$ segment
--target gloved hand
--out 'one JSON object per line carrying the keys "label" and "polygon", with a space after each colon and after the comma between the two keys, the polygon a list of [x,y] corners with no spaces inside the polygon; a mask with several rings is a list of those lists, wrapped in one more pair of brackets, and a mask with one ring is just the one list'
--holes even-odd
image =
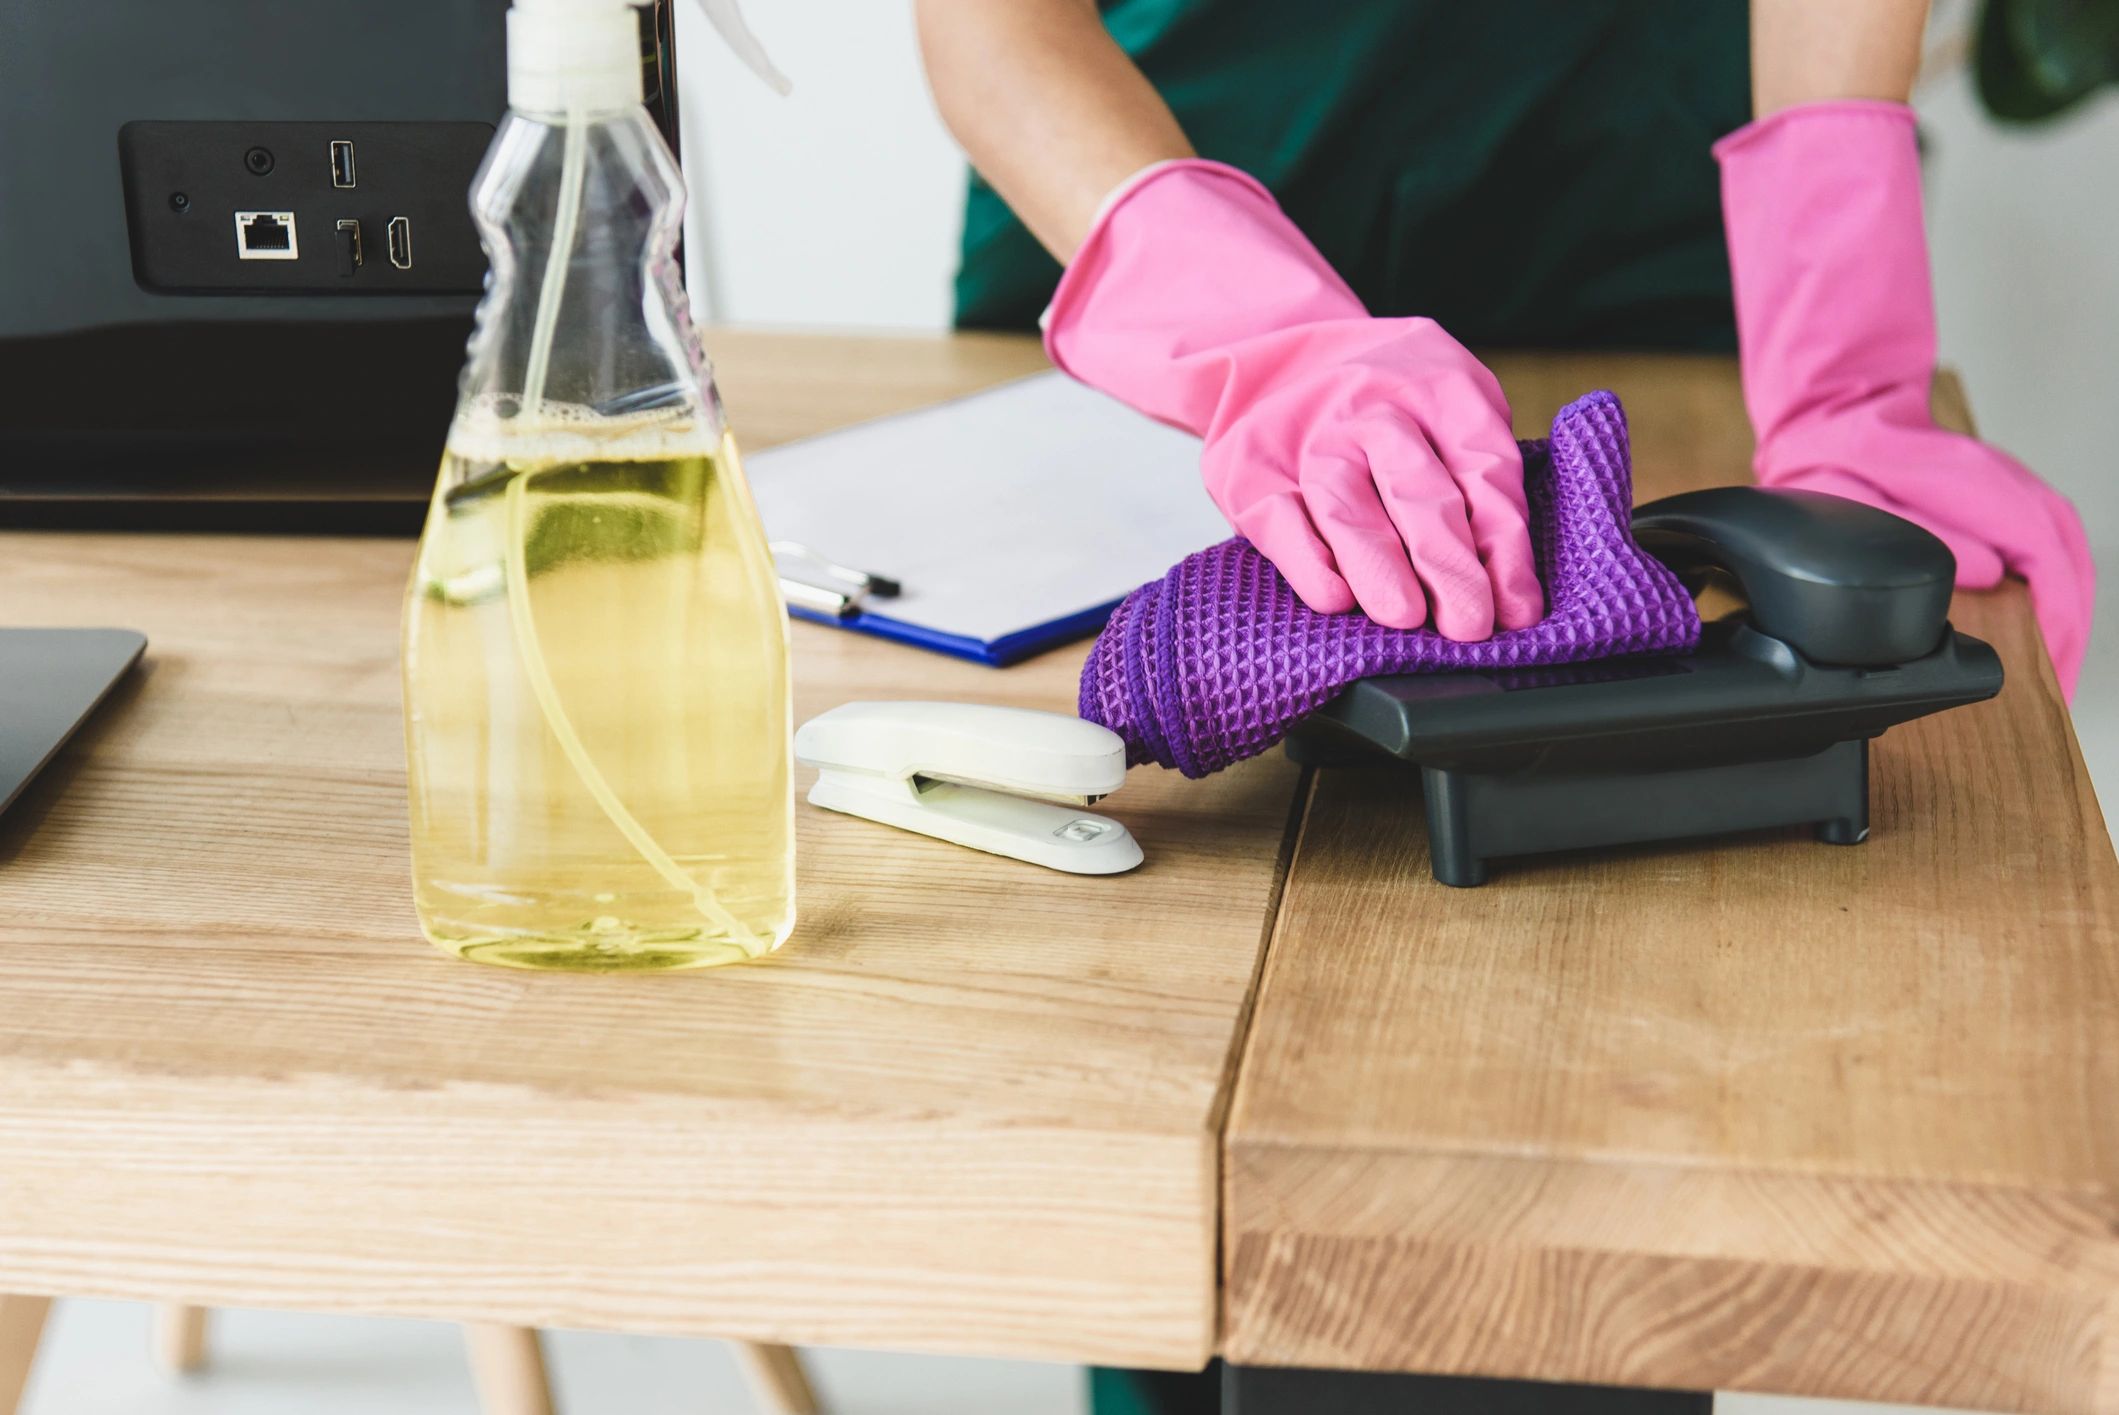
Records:
{"label": "gloved hand", "polygon": [[1944,540],[1956,557],[1959,587],[1991,589],[2007,571],[2028,580],[2040,625],[2063,691],[2072,696],[2085,652],[2094,601],[2094,569],[2082,523],[2070,502],[2005,453],[1934,424],[1929,409],[1936,340],[1913,113],[1902,104],[1866,100],[1798,105],[1747,126],[1716,144],[1734,289],[1745,397],[1757,439],[1754,469],[1761,484],[1811,488],[1860,500],[1919,523]]}
{"label": "gloved hand", "polygon": [[1202,470],[1209,492],[1234,527],[1272,561],[1306,605],[1326,614],[1359,606],[1378,623],[1406,629],[1430,622],[1446,638],[1472,640],[1535,623],[1545,611],[1527,529],[1522,465],[1505,400],[1493,375],[1432,320],[1373,317],[1254,179],[1220,163],[1186,160],[1152,166],[1112,195],[1059,286],[1046,318],[1046,349],[1059,368],[1154,417],[1203,437]]}

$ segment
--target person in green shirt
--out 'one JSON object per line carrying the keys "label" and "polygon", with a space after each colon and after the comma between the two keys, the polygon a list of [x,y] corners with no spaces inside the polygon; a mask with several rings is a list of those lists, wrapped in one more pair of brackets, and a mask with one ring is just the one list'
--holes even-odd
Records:
{"label": "person in green shirt", "polygon": [[955,298],[960,326],[1027,329],[1043,315],[1047,350],[1068,373],[1202,439],[1201,472],[1218,506],[1312,608],[1475,640],[1542,615],[1505,392],[1466,345],[1739,350],[1761,482],[1859,498],[1927,526],[1955,553],[1962,587],[2027,578],[2063,685],[2071,689],[2086,642],[2095,573],[2074,508],[2006,453],[1934,426],[1926,408],[1935,342],[1911,91],[1928,0],[1756,0],[1751,4],[1634,0],[1476,6],[1425,0],[1336,0],[1309,8],[1251,0],[917,0],[922,51],[939,108],[974,163]]}
{"label": "person in green shirt", "polygon": [[[1202,439],[1201,472],[1218,505],[1311,607],[1471,640],[1537,620],[1544,604],[1531,568],[1522,479],[1504,391],[1466,345],[1738,350],[1762,483],[1849,495],[1919,522],[1950,545],[1962,587],[2027,578],[2063,685],[2071,689],[2086,643],[2095,578],[2080,520],[2066,501],[2004,452],[1934,425],[1927,409],[1935,339],[1911,93],[1928,0],[1610,0],[1478,5],[1398,0],[917,0],[922,52],[940,112],[974,163],[955,298],[962,327],[1044,328],[1047,352],[1074,376]],[[1091,1385],[1099,1415],[1215,1410],[1214,1376],[1096,1371]]]}

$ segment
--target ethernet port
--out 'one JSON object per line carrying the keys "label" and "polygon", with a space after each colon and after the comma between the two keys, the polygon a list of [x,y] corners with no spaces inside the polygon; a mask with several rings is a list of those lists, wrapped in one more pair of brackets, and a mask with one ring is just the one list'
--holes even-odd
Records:
{"label": "ethernet port", "polygon": [[299,256],[294,212],[289,211],[238,211],[234,215],[239,260],[296,260]]}

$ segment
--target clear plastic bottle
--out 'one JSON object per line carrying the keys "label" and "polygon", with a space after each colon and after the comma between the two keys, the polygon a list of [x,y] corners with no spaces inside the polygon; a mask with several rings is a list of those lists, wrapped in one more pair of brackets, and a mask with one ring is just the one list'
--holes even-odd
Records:
{"label": "clear plastic bottle", "polygon": [[427,938],[455,956],[504,965],[613,971],[700,967],[755,957],[780,945],[793,925],[790,709],[785,615],[770,555],[674,268],[684,193],[675,163],[640,103],[634,16],[623,4],[522,0],[510,15],[511,105],[473,188],[472,208],[492,265],[405,611],[404,666],[416,907]]}

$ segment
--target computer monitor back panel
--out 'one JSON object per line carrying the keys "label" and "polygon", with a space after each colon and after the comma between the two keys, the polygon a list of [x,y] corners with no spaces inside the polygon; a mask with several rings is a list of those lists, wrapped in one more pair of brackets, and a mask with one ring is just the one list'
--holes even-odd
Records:
{"label": "computer monitor back panel", "polygon": [[[200,518],[281,522],[308,512],[328,525],[412,524],[433,477],[484,267],[464,207],[470,176],[505,106],[504,0],[364,0],[356,5],[215,0],[10,0],[0,11],[0,265],[0,522],[180,523]],[[676,89],[667,0],[643,10],[643,66],[651,107],[674,147]]]}

